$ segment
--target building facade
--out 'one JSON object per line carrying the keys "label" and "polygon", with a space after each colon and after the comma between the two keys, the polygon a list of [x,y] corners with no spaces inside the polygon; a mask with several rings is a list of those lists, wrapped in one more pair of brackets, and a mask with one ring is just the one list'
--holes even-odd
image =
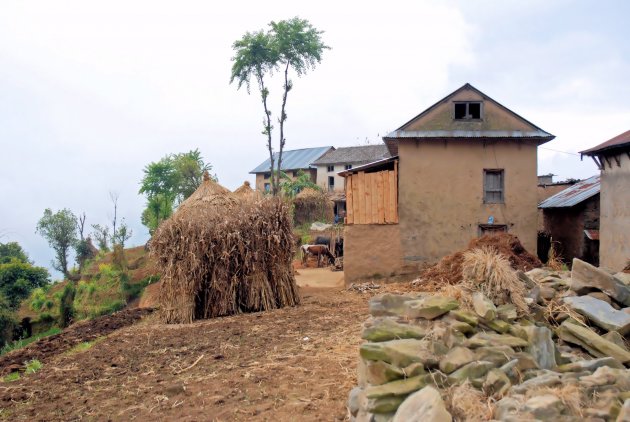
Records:
{"label": "building facade", "polygon": [[621,271],[630,262],[630,130],[629,130],[593,148],[580,153],[592,157],[600,170],[601,181],[600,202],[600,244],[599,253],[600,265],[614,271]]}
{"label": "building facade", "polygon": [[[536,254],[537,238],[537,147],[554,137],[492,99],[470,85],[466,84],[386,136],[384,140],[392,156],[397,156],[397,201],[398,223],[393,225],[369,223],[347,225],[344,248],[346,283],[371,276],[372,269],[368,264],[355,269],[351,262],[361,251],[370,250],[371,256],[388,255],[388,275],[415,271],[424,264],[435,262],[446,255],[465,248],[471,239],[489,232],[504,231],[517,235],[528,251]],[[382,243],[371,243],[375,231],[369,231],[369,226],[380,226]],[[359,171],[352,170],[342,173],[346,177]],[[372,195],[368,188],[362,195]]]}

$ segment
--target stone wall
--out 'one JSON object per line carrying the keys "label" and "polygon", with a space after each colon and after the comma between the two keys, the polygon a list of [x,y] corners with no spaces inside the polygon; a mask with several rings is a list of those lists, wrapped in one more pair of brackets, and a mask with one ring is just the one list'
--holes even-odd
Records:
{"label": "stone wall", "polygon": [[[443,295],[417,294],[385,294],[370,300],[370,317],[363,328],[358,371],[358,385],[349,393],[348,408],[353,422],[416,421],[487,420],[630,421],[630,352],[626,346],[630,329],[630,275],[619,274],[615,276],[576,259],[572,272],[554,272],[538,269],[518,275],[528,290],[526,301],[529,309],[520,311],[508,301],[494,302],[479,292],[473,292],[471,301],[459,301]],[[564,308],[549,306],[554,303],[564,304]]]}

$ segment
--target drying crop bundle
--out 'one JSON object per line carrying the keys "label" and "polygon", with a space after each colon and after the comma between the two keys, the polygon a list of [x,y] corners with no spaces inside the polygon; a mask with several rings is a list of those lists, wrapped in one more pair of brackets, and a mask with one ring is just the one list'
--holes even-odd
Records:
{"label": "drying crop bundle", "polygon": [[162,318],[168,323],[186,323],[194,320],[234,314],[241,312],[253,312],[297,305],[300,301],[291,266],[291,258],[293,254],[292,229],[288,204],[277,198],[253,200],[241,199],[205,176],[204,181],[197,191],[181,204],[176,213],[159,227],[151,242],[151,251],[162,271],[162,285],[160,296]]}

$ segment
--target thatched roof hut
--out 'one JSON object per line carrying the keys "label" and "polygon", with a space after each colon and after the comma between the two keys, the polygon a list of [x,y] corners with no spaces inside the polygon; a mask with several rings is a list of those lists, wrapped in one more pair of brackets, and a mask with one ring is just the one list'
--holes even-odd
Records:
{"label": "thatched roof hut", "polygon": [[326,193],[310,188],[306,188],[297,194],[293,201],[294,205],[294,224],[298,226],[307,223],[311,223],[315,221],[327,221],[332,222],[334,219],[334,202],[330,199]]}
{"label": "thatched roof hut", "polygon": [[263,195],[258,191],[252,189],[249,181],[244,181],[243,185],[242,185],[233,192],[234,195],[240,199],[251,200],[258,200],[263,198]]}
{"label": "thatched roof hut", "polygon": [[274,198],[255,201],[242,200],[208,177],[204,177],[204,181],[195,193],[182,203],[174,215],[160,226],[153,237],[151,251],[163,272],[160,302],[163,319],[169,323],[183,323],[198,319],[248,312],[260,311],[298,304],[300,300],[294,278],[291,263],[294,250],[289,208],[285,202]]}

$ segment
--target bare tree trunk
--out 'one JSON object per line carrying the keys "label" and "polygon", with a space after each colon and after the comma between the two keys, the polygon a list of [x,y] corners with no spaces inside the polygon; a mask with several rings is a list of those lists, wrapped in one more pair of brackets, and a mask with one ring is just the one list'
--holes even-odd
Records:
{"label": "bare tree trunk", "polygon": [[270,167],[271,189],[274,196],[275,196],[277,191],[276,184],[274,181],[274,160],[272,142],[272,136],[271,113],[268,108],[267,102],[268,92],[264,84],[263,76],[260,71],[257,76],[261,93],[265,114],[265,119],[263,122],[265,130],[267,137],[267,147],[269,152],[270,160]]}
{"label": "bare tree trunk", "polygon": [[280,176],[282,159],[283,149],[285,144],[284,131],[284,123],[287,117],[285,111],[285,107],[286,105],[288,92],[291,88],[290,83],[288,80],[288,76],[289,62],[287,62],[284,73],[284,77],[285,81],[284,86],[283,103],[282,101],[281,115],[279,119],[280,127],[280,132],[279,153],[277,167],[278,179]]}
{"label": "bare tree trunk", "polygon": [[117,234],[116,230],[117,216],[117,203],[119,195],[118,194],[114,192],[110,192],[109,194],[112,202],[114,206],[113,227],[112,230],[112,246],[116,246],[116,240]]}
{"label": "bare tree trunk", "polygon": [[84,211],[83,213],[80,217],[79,215],[79,232],[81,241],[85,240],[84,239],[84,227],[86,219],[86,215]]}

